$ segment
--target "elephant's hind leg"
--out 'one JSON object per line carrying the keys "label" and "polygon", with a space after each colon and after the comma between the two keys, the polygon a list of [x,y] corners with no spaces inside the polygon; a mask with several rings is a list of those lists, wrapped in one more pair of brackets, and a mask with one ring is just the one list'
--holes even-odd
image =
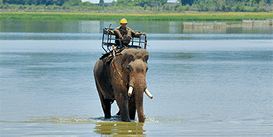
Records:
{"label": "elephant's hind leg", "polygon": [[102,106],[105,116],[106,119],[111,118],[111,105],[113,101],[113,100],[108,99],[104,99],[103,95],[100,93],[99,94]]}

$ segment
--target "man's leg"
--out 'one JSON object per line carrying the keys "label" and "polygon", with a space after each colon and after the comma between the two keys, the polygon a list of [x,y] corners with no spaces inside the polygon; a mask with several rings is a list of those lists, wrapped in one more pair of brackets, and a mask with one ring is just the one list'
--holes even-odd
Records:
{"label": "man's leg", "polygon": [[122,39],[123,38],[119,30],[116,30],[116,32],[119,38]]}
{"label": "man's leg", "polygon": [[132,37],[132,33],[130,29],[127,31],[127,37],[128,35],[131,39]]}

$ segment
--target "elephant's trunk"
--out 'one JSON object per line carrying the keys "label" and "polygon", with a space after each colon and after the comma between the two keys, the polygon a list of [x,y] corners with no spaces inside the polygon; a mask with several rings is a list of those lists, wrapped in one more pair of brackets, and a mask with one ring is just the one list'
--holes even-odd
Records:
{"label": "elephant's trunk", "polygon": [[138,118],[139,122],[144,122],[145,120],[145,118],[143,108],[143,93],[145,90],[147,86],[146,87],[146,82],[145,75],[140,73],[138,73],[137,76],[131,79],[129,88],[128,92],[129,96],[130,94],[134,94],[135,102],[135,106],[137,110]]}
{"label": "elephant's trunk", "polygon": [[146,73],[147,69],[146,68],[148,67],[146,63],[143,63],[143,60],[139,59],[136,59],[135,61],[129,64],[129,68],[131,72],[129,75],[129,85],[128,94],[130,97],[133,93],[133,96],[135,100],[135,107],[137,111],[138,117],[139,122],[143,122],[145,121],[145,117],[143,109],[143,92],[147,93],[147,94],[151,99],[152,97],[152,96],[146,88],[147,88],[146,81]]}
{"label": "elephant's trunk", "polygon": [[[137,84],[139,85],[135,86],[134,90],[135,98],[135,103],[137,111],[138,117],[139,122],[144,122],[145,120],[144,112],[143,107],[143,91],[147,88],[146,87],[142,85],[140,84],[141,85]],[[144,87],[146,88],[144,88],[142,87]],[[146,83],[145,84],[146,86]]]}

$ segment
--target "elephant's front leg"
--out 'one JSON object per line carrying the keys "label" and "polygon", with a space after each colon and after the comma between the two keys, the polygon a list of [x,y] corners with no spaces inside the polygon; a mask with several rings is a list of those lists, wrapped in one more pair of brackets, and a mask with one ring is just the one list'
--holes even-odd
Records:
{"label": "elephant's front leg", "polygon": [[135,96],[133,95],[132,95],[129,100],[129,112],[130,118],[131,120],[135,120],[136,108],[135,100]]}
{"label": "elephant's front leg", "polygon": [[128,98],[127,94],[124,94],[121,92],[115,94],[116,101],[118,105],[120,111],[121,119],[122,121],[126,122],[130,122],[129,114],[128,105]]}

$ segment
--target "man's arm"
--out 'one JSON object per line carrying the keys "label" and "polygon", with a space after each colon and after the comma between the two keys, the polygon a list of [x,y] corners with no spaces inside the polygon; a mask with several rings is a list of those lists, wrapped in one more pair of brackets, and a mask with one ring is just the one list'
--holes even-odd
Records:
{"label": "man's arm", "polygon": [[112,35],[116,34],[113,32],[115,31],[113,31],[109,29],[105,30],[107,31]]}
{"label": "man's arm", "polygon": [[135,33],[135,36],[139,37],[137,36],[141,35],[146,35],[146,33],[144,32],[142,33]]}
{"label": "man's arm", "polygon": [[138,37],[140,35],[146,35],[146,33],[145,32],[141,33],[138,33],[131,29],[132,28],[126,27],[131,30],[132,34],[134,34],[134,36]]}

